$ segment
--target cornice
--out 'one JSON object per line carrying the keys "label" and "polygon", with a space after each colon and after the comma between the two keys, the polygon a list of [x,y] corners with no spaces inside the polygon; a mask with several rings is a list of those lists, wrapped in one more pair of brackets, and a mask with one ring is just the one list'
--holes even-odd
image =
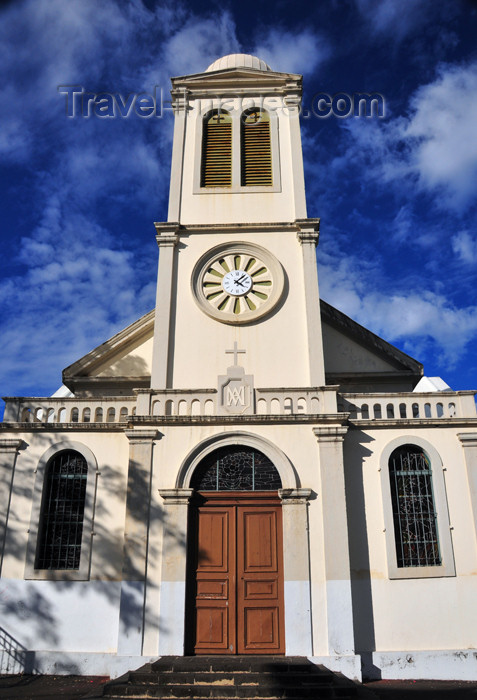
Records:
{"label": "cornice", "polygon": [[22,449],[23,449],[28,445],[21,439],[0,439],[0,453],[15,453]]}
{"label": "cornice", "polygon": [[458,433],[457,436],[464,448],[469,447],[477,447],[477,433]]}
{"label": "cornice", "polygon": [[153,429],[129,429],[129,428],[123,431],[131,444],[134,444],[152,442],[153,440],[160,439],[161,436],[157,430]]}
{"label": "cornice", "polygon": [[320,218],[312,218],[308,219],[300,219],[289,222],[240,222],[220,224],[183,224],[167,222],[155,222],[155,226],[156,230],[160,236],[165,238],[170,235],[176,234],[180,237],[192,234],[229,233],[248,232],[252,233],[257,232],[285,232],[309,234],[316,234],[319,230],[320,222]]}
{"label": "cornice", "polygon": [[319,443],[324,443],[328,442],[335,443],[339,443],[343,442],[345,436],[348,430],[348,425],[331,425],[329,426],[320,426],[313,428],[313,432]]}
{"label": "cornice", "polygon": [[447,428],[470,427],[477,427],[477,418],[464,418],[458,417],[446,418],[442,418],[416,419],[418,418],[408,419],[361,419],[357,420],[349,419],[350,428],[355,429],[367,429],[396,428],[400,429],[405,428]]}
{"label": "cornice", "polygon": [[53,423],[31,422],[2,422],[0,425],[0,432],[27,433],[48,433],[67,432],[71,433],[98,432],[112,432],[116,433],[125,431],[126,427],[129,427],[129,422],[119,423],[108,422],[98,423],[91,422],[87,423]]}
{"label": "cornice", "polygon": [[346,423],[349,414],[345,413],[338,414],[292,414],[260,415],[256,414],[197,416],[130,416],[128,420],[128,426],[143,425],[171,426],[178,425],[226,425],[230,424],[234,425],[255,424],[259,425],[268,424],[285,424],[289,425],[298,424],[327,425],[331,423]]}

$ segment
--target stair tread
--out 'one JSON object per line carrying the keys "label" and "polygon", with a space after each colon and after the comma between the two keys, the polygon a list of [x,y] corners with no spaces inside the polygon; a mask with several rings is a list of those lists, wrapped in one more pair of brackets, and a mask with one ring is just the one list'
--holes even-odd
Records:
{"label": "stair tread", "polygon": [[281,700],[350,700],[357,696],[357,685],[340,674],[334,673],[322,665],[316,665],[304,657],[277,657],[273,656],[253,657],[209,657],[163,657],[154,662],[127,673],[123,676],[108,683],[103,689],[103,696],[130,700],[142,698],[168,700],[183,698],[219,700]]}

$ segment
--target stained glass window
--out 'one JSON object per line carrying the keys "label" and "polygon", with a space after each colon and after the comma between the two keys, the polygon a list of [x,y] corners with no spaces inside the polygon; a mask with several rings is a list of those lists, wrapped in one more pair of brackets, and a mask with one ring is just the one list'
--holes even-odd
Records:
{"label": "stained glass window", "polygon": [[79,569],[85,504],[88,466],[83,456],[74,450],[63,450],[55,455],[47,464],[43,495],[38,547],[35,565],[35,569],[64,570]]}
{"label": "stained glass window", "polygon": [[204,459],[194,473],[191,484],[194,489],[201,491],[270,491],[280,489],[282,485],[278,471],[270,460],[263,453],[248,447],[240,446],[217,449]]}
{"label": "stained glass window", "polygon": [[432,474],[430,461],[422,449],[414,445],[405,445],[392,452],[389,462],[389,469],[397,560],[398,567],[440,566],[442,562],[439,549],[436,513],[432,485]]}

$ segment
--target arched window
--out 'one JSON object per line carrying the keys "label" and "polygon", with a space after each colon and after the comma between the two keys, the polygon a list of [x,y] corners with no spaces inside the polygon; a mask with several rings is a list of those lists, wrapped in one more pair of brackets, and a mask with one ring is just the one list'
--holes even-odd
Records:
{"label": "arched window", "polygon": [[273,185],[272,176],[272,160],[271,151],[270,120],[267,112],[259,109],[245,111],[241,118],[241,186],[269,186]]}
{"label": "arched window", "polygon": [[205,116],[203,123],[201,177],[201,187],[231,187],[232,183],[232,119],[227,112],[220,110]]}
{"label": "arched window", "polygon": [[394,449],[389,459],[389,472],[396,551],[397,567],[418,567],[441,566],[441,559],[438,536],[437,519],[433,490],[431,463],[424,451],[416,445],[407,444]]}
{"label": "arched window", "polygon": [[278,471],[270,460],[261,452],[246,446],[235,446],[221,448],[213,452],[202,461],[194,472],[191,482],[191,487],[199,491],[270,491],[280,489],[282,485]]}
{"label": "arched window", "polygon": [[88,467],[85,457],[73,450],[64,450],[55,454],[49,461],[46,466],[39,530],[39,537],[35,563],[35,569],[45,570],[79,570],[83,527]]}

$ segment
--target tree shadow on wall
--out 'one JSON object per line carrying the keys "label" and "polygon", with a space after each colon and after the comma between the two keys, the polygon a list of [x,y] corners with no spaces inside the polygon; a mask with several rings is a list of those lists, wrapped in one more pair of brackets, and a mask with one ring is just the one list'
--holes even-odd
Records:
{"label": "tree shadow on wall", "polygon": [[[4,626],[0,642],[0,654],[14,655],[16,672],[30,673],[34,667],[34,652],[28,649],[62,649],[68,623],[65,619],[66,597],[62,604],[61,597],[74,591],[77,601],[76,611],[72,611],[72,619],[90,620],[91,644],[87,651],[104,652],[104,643],[96,648],[95,631],[109,624],[110,648],[117,643],[117,629],[121,624],[121,632],[134,633],[143,617],[157,625],[162,634],[171,632],[161,627],[158,610],[147,610],[144,597],[145,560],[157,562],[162,554],[160,545],[161,531],[175,546],[186,550],[186,534],[176,532],[167,525],[164,510],[158,501],[159,496],[151,492],[151,471],[134,462],[127,464],[98,463],[98,475],[89,475],[97,479],[93,517],[90,575],[89,581],[69,581],[67,571],[62,581],[28,581],[12,578],[0,580],[0,610]],[[18,454],[13,481],[12,496],[9,504],[7,533],[3,545],[3,561],[9,561],[3,572],[14,562],[14,572],[24,568],[30,515],[37,465],[26,448]],[[40,441],[42,455],[55,443],[61,448],[61,437],[35,433],[29,442]],[[0,492],[8,493],[10,489],[8,470],[0,470]],[[91,595],[103,597],[107,605],[102,618],[102,606],[98,603],[91,614]],[[65,434],[65,443],[72,439],[81,443],[81,434],[69,432]],[[148,581],[148,591],[157,592],[158,583]],[[79,673],[74,664],[67,664],[67,673]],[[127,519],[125,533],[126,499],[128,504]],[[130,588],[125,581],[133,584]]]}

